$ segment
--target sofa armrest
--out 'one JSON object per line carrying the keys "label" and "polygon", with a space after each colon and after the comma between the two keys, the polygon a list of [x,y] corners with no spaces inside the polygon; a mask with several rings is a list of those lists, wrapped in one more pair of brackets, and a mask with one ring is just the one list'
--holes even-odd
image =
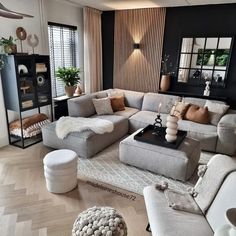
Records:
{"label": "sofa armrest", "polygon": [[67,102],[68,106],[68,110],[69,116],[76,117],[88,117],[93,115],[96,113],[95,110],[92,100],[95,96],[93,95],[83,95],[83,96],[71,99],[70,98]]}
{"label": "sofa armrest", "polygon": [[236,141],[236,114],[225,114],[220,120],[217,126],[218,141],[217,142],[216,152],[225,154],[229,155],[233,155],[235,153],[236,149],[235,145]]}

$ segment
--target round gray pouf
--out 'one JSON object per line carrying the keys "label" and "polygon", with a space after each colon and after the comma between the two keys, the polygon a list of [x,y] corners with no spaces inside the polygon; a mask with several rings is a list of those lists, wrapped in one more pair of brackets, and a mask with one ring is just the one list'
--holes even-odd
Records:
{"label": "round gray pouf", "polygon": [[72,236],[87,236],[91,235],[98,236],[127,236],[127,227],[125,222],[123,218],[114,208],[108,207],[98,207],[94,206],[94,207],[88,209],[79,214],[77,218],[74,223],[72,231]]}
{"label": "round gray pouf", "polygon": [[46,186],[48,190],[49,191],[53,193],[64,193],[69,191],[73,189],[77,186],[77,155],[74,151],[66,149],[59,149],[61,150],[56,150],[51,152],[46,155],[43,161],[44,165],[44,173],[46,181]]}

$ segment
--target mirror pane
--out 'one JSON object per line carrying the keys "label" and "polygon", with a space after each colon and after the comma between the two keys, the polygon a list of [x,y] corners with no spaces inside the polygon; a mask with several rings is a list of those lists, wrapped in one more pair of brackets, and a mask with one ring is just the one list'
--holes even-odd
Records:
{"label": "mirror pane", "polygon": [[187,68],[191,67],[190,66],[191,56],[191,54],[181,54],[180,61],[180,67]]}
{"label": "mirror pane", "polygon": [[189,74],[189,69],[179,69],[178,76],[178,82],[185,82],[185,84],[188,80]]}
{"label": "mirror pane", "polygon": [[211,80],[212,79],[212,75],[213,71],[211,70],[202,70],[202,76],[201,74],[202,79],[206,80],[204,81],[208,80]]}
{"label": "mirror pane", "polygon": [[193,44],[194,43],[193,47],[193,51],[194,53],[198,53],[199,48],[200,49],[204,49],[205,42],[205,38],[194,38]]}
{"label": "mirror pane", "polygon": [[219,71],[215,70],[213,76],[213,78],[216,83],[220,83],[224,82],[226,71]]}
{"label": "mirror pane", "polygon": [[183,38],[182,41],[182,45],[181,50],[182,54],[183,52],[186,53],[191,53],[192,50],[193,38]]}
{"label": "mirror pane", "polygon": [[217,47],[218,38],[207,38],[206,43],[206,47],[204,48],[208,49],[212,50],[210,49],[216,49]]}
{"label": "mirror pane", "polygon": [[218,69],[226,69],[226,66],[228,62],[229,58],[229,49],[218,49],[216,52],[216,61],[215,65],[218,67],[223,67]]}
{"label": "mirror pane", "polygon": [[230,49],[230,47],[232,39],[231,37],[228,37],[224,38],[220,38],[219,40],[219,44],[218,48],[221,49]]}
{"label": "mirror pane", "polygon": [[191,68],[200,68],[202,64],[203,54],[194,54],[192,55]]}

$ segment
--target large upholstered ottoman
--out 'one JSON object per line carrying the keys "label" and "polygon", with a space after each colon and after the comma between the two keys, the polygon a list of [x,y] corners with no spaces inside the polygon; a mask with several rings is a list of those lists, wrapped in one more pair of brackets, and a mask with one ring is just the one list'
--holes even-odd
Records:
{"label": "large upholstered ottoman", "polygon": [[82,132],[73,132],[69,134],[66,138],[62,139],[58,138],[55,131],[56,122],[51,123],[42,127],[43,144],[50,147],[57,149],[69,149],[75,151],[79,157],[84,158],[89,158],[101,151],[105,148],[118,140],[124,136],[128,131],[128,119],[124,117],[115,115],[101,115],[96,117],[102,119],[111,121],[114,125],[114,129],[111,133],[97,134],[90,130]]}
{"label": "large upholstered ottoman", "polygon": [[46,186],[48,190],[49,191],[55,193],[64,193],[69,191],[73,189],[77,186],[77,155],[74,151],[65,149],[60,149],[62,150],[56,150],[49,153],[45,156],[43,161],[44,165],[44,173],[46,181]]}
{"label": "large upholstered ottoman", "polygon": [[192,139],[186,137],[180,145],[178,149],[172,149],[163,147],[134,140],[134,135],[141,131],[139,130],[120,142],[119,151],[119,157],[121,161],[127,164],[143,169],[148,170],[152,172],[179,180],[185,181],[191,177],[198,164],[200,156],[200,145],[199,141]]}

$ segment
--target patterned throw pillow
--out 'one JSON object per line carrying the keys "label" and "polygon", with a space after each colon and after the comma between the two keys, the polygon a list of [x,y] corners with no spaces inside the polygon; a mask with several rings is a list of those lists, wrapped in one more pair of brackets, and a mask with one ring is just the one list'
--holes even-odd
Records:
{"label": "patterned throw pillow", "polygon": [[113,112],[125,110],[124,97],[125,96],[115,96],[117,97],[112,97],[110,98],[111,104],[113,111]]}
{"label": "patterned throw pillow", "polygon": [[226,113],[229,108],[229,106],[225,104],[221,103],[214,102],[207,100],[205,104],[205,107],[207,107],[209,111],[210,123],[217,126],[218,123],[222,116]]}
{"label": "patterned throw pillow", "polygon": [[111,104],[110,98],[106,97],[107,98],[96,99],[92,99],[95,109],[97,114],[100,115],[113,114],[113,112]]}
{"label": "patterned throw pillow", "polygon": [[198,123],[205,124],[209,124],[209,115],[208,108],[206,107],[200,107],[196,105],[191,104],[188,109],[184,117],[184,119],[192,121]]}
{"label": "patterned throw pillow", "polygon": [[190,105],[189,103],[181,102],[176,101],[174,105],[171,110],[170,115],[174,115],[175,116],[179,118],[177,119],[183,119],[184,116]]}

